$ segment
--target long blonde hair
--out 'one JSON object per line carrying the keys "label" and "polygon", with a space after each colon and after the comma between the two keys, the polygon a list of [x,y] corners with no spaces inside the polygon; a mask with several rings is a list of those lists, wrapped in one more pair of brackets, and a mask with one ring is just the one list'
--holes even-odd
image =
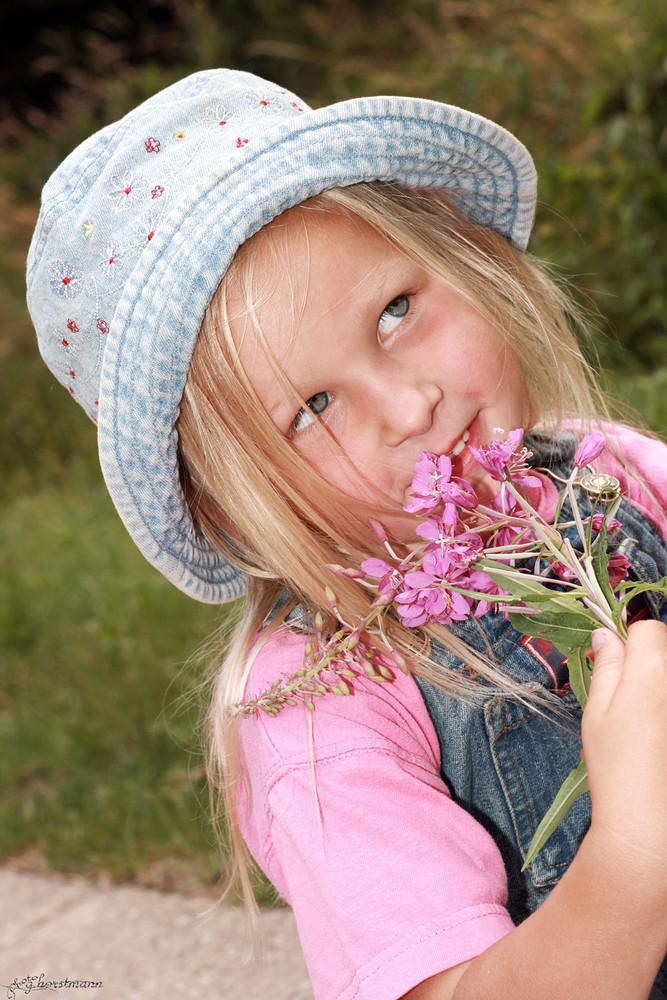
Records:
{"label": "long blonde hair", "polygon": [[[304,461],[270,421],[239,362],[232,335],[231,290],[240,295],[263,343],[254,313],[259,301],[269,293],[262,286],[261,252],[283,261],[289,251],[274,221],[241,246],[206,312],[182,399],[178,429],[183,488],[196,521],[203,532],[248,576],[247,597],[215,681],[208,721],[210,785],[214,796],[218,791],[234,850],[234,869],[248,901],[252,896],[237,815],[238,792],[243,776],[238,743],[238,720],[229,716],[228,707],[241,700],[259,635],[264,640],[298,602],[309,616],[320,611],[333,627],[332,612],[324,596],[327,585],[334,589],[341,614],[348,621],[359,621],[367,612],[371,597],[355,580],[334,575],[331,564],[357,565],[372,552],[383,554],[368,527],[369,509],[325,483]],[[535,260],[511,247],[500,235],[465,218],[443,192],[407,190],[393,183],[377,182],[324,192],[291,212],[338,213],[361,220],[428,271],[442,278],[471,304],[505,337],[521,364],[527,405],[526,428],[553,428],[569,417],[588,423],[609,417],[606,403],[573,332],[579,316],[570,299]],[[393,619],[388,623],[393,646],[407,659],[412,672],[462,697],[474,697],[479,689],[462,673],[440,670],[429,658],[429,639],[435,638],[485,677],[495,689],[525,698],[525,692],[501,673],[491,660],[469,649],[443,626],[411,631]]]}

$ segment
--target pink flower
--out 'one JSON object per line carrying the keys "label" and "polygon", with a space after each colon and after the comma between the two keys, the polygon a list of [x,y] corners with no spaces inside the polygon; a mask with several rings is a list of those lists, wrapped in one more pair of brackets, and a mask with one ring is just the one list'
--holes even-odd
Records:
{"label": "pink flower", "polygon": [[425,539],[430,539],[432,544],[427,546],[421,563],[425,571],[439,577],[445,577],[452,571],[466,568],[483,554],[483,542],[479,535],[472,532],[464,532],[458,535],[454,534],[455,525],[448,521],[427,521],[417,527],[416,534]]}
{"label": "pink flower", "polygon": [[394,566],[379,558],[374,557],[364,560],[361,564],[361,569],[368,578],[379,579],[378,590],[381,595],[394,594],[400,586],[403,580],[403,574]]}
{"label": "pink flower", "polygon": [[600,433],[596,432],[585,436],[577,448],[574,459],[574,466],[578,468],[583,467],[591,462],[600,455],[606,444],[604,436]]}
{"label": "pink flower", "polygon": [[[494,535],[494,546],[506,546],[518,544],[522,540],[530,540],[532,532],[529,520],[524,520],[523,525],[504,525],[497,530]],[[502,514],[522,518],[523,512],[517,499],[503,485],[491,504],[491,508]]]}
{"label": "pink flower", "polygon": [[548,568],[552,570],[558,578],[564,581],[568,581],[575,578],[575,574],[571,568],[560,561],[554,560]]}
{"label": "pink flower", "polygon": [[[604,521],[605,514],[598,512],[592,515],[592,518],[587,518],[583,523],[586,524],[591,520],[592,530],[598,533],[601,529]],[[608,531],[612,530],[621,526],[619,521],[614,518],[609,518],[606,523],[606,527]]]}
{"label": "pink flower", "polygon": [[455,620],[462,621],[468,618],[471,609],[466,598],[462,595],[441,589],[431,575],[421,571],[413,571],[405,576],[406,589],[395,597],[398,611],[404,624],[409,627],[416,627],[433,621],[445,624]]}
{"label": "pink flower", "polygon": [[541,485],[538,477],[531,475],[527,461],[533,454],[526,448],[521,446],[523,435],[523,428],[517,428],[509,433],[505,441],[496,440],[478,448],[469,445],[469,449],[483,469],[489,473],[496,481],[502,482],[508,480],[521,480],[523,486],[530,487]]}
{"label": "pink flower", "polygon": [[[480,570],[472,570],[469,575],[467,585],[468,589],[477,591],[488,594],[489,596],[494,595],[508,594],[509,592],[501,588],[484,572]],[[477,607],[474,613],[474,617],[482,617],[488,611],[491,606],[491,602],[482,600],[478,600]]]}
{"label": "pink flower", "polygon": [[465,509],[474,509],[478,504],[478,500],[472,487],[464,479],[451,478],[452,466],[451,460],[445,455],[437,456],[431,453],[420,453],[412,483],[412,498],[404,507],[405,512],[432,511],[439,503],[452,504]]}
{"label": "pink flower", "polygon": [[609,557],[608,566],[608,573],[610,582],[612,587],[616,586],[624,579],[628,576],[629,568],[628,558],[620,554],[614,554]]}

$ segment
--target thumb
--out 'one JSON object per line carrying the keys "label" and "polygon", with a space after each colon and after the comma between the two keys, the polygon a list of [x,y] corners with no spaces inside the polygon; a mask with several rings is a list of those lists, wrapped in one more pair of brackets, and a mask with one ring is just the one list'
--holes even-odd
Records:
{"label": "thumb", "polygon": [[589,699],[596,703],[599,710],[604,711],[611,701],[622,677],[625,654],[625,645],[622,639],[610,630],[601,628],[594,631],[592,635],[592,646],[594,658],[594,664],[589,695]]}

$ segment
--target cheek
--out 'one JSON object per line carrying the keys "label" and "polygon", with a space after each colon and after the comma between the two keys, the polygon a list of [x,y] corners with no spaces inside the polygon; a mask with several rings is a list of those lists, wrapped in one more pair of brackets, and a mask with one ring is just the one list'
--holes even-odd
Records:
{"label": "cheek", "polygon": [[[392,469],[381,463],[378,455],[369,455],[361,452],[360,442],[351,442],[344,452],[334,445],[323,430],[320,434],[314,428],[307,443],[298,447],[299,452],[307,463],[325,481],[349,497],[376,506],[383,506],[394,501],[401,506],[405,500],[397,484],[398,470]],[[412,472],[412,467],[407,471]]]}
{"label": "cheek", "polygon": [[487,342],[486,348],[478,352],[475,365],[471,367],[471,379],[476,378],[483,388],[484,394],[490,399],[496,400],[502,405],[509,407],[514,415],[520,418],[523,408],[524,384],[522,371],[516,354],[506,342],[495,334],[492,343]]}

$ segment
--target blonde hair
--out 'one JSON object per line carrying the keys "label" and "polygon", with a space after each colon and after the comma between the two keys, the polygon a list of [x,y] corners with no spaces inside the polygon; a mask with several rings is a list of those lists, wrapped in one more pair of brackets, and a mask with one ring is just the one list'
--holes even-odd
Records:
{"label": "blonde hair", "polygon": [[[213,796],[218,790],[233,847],[234,869],[248,901],[251,893],[236,808],[243,775],[238,746],[238,721],[228,713],[229,706],[241,700],[260,633],[264,641],[297,603],[309,617],[319,610],[331,627],[334,621],[324,593],[328,584],[334,589],[342,617],[357,622],[367,613],[371,597],[356,581],[334,575],[331,564],[357,565],[372,552],[383,555],[368,528],[369,507],[343,495],[315,474],[270,421],[239,361],[231,330],[230,303],[240,297],[262,343],[255,310],[271,291],[261,284],[266,256],[285,262],[289,249],[275,220],[241,246],[207,310],[186,383],[178,426],[182,479],[187,501],[200,528],[248,578],[245,606],[216,679],[209,714],[209,776]],[[510,246],[499,234],[464,217],[444,192],[408,190],[392,183],[374,182],[325,192],[290,211],[305,213],[336,213],[363,221],[422,267],[435,274],[473,305],[504,337],[520,361],[527,403],[526,429],[556,427],[569,417],[587,423],[609,417],[606,403],[572,330],[578,325],[578,311],[541,264]],[[436,638],[499,691],[526,698],[525,690],[502,674],[491,660],[469,649],[443,626],[411,631],[392,619],[388,624],[392,642],[416,674],[464,698],[476,697],[480,688],[463,673],[440,670],[429,658],[430,638]]]}

